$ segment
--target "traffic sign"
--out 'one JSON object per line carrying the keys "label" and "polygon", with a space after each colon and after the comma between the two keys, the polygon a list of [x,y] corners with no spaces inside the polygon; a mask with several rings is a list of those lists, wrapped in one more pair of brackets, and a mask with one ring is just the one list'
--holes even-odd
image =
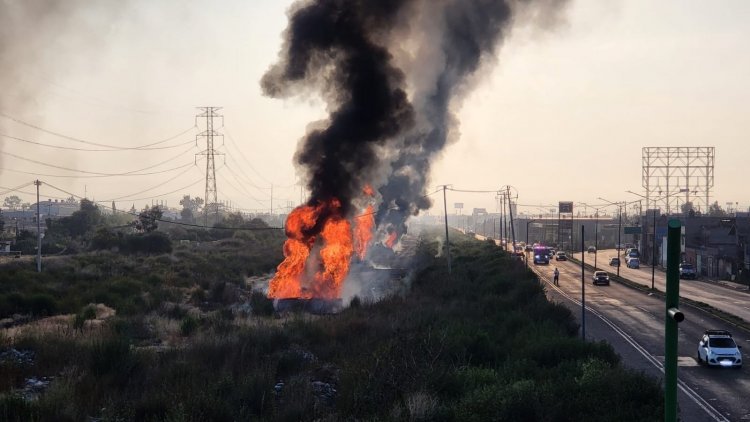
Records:
{"label": "traffic sign", "polygon": [[627,227],[623,227],[623,233],[626,234],[640,234],[642,233],[641,228],[640,226],[625,226]]}
{"label": "traffic sign", "polygon": [[573,202],[571,201],[560,201],[559,204],[559,213],[573,213]]}

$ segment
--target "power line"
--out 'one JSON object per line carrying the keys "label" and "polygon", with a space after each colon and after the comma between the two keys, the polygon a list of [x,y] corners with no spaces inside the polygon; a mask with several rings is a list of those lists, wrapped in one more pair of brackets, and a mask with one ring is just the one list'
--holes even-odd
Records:
{"label": "power line", "polygon": [[[3,192],[0,192],[0,195],[4,195],[9,193],[12,192],[19,191],[23,188],[29,186],[33,184],[33,182],[28,182],[24,184],[14,188],[9,188],[0,186],[0,188],[5,189],[7,189]],[[28,193],[26,192],[21,192],[24,193]]]}
{"label": "power line", "polygon": [[261,179],[270,184],[273,185],[273,183],[264,177],[261,173],[257,171],[247,158],[244,155],[241,150],[237,145],[227,128],[224,129],[230,141],[235,147],[240,155],[245,161],[250,169],[258,175]]}
{"label": "power line", "polygon": [[189,128],[177,134],[156,142],[135,147],[124,147],[93,142],[79,138],[70,136],[57,132],[40,127],[40,126],[29,123],[0,111],[0,116],[4,117],[17,123],[61,138],[85,144],[119,150],[138,150],[164,143],[183,135],[195,129],[195,126]]}
{"label": "power line", "polygon": [[[111,175],[106,174],[104,175],[91,175],[87,176],[83,175],[60,175],[31,172],[5,168],[0,167],[0,170],[36,176],[41,176],[59,178],[72,178],[81,179],[98,178],[122,176],[139,176],[161,174],[166,173],[183,168],[194,165],[194,163],[189,163],[176,167],[164,170],[152,172],[142,173],[123,174]],[[71,171],[78,171],[76,170],[67,169]]]}
{"label": "power line", "polygon": [[[229,230],[251,231],[274,230],[284,230],[284,227],[212,227],[212,229]],[[206,227],[201,225],[193,224],[161,219],[153,219],[156,221],[182,226],[207,229]],[[140,215],[126,211],[122,211],[97,201],[90,201],[100,206],[112,210],[113,213],[116,212],[137,217]],[[74,194],[46,183],[47,186],[76,198],[81,199],[86,199]],[[200,179],[194,183],[194,185],[204,180]]]}
{"label": "power line", "polygon": [[[237,163],[238,165],[237,167],[245,178],[245,182],[250,185],[262,191],[264,190],[268,190],[270,188],[267,188],[261,187],[252,182],[252,181],[242,169],[242,166]],[[230,155],[228,155],[230,159],[230,160],[235,161],[233,157]],[[264,193],[268,196],[270,194]]]}
{"label": "power line", "polygon": [[[108,173],[94,172],[82,170],[78,170],[46,163],[22,157],[11,153],[0,151],[0,153],[22,160],[49,167],[92,175],[102,177],[127,176],[137,176],[159,174],[183,168],[195,164],[193,163],[189,163],[169,169],[155,172],[141,173],[143,171],[151,169],[165,163],[167,160],[158,164],[141,169],[123,173]],[[77,176],[47,175],[50,177],[79,177]]]}
{"label": "power line", "polygon": [[[192,167],[188,168],[181,172],[169,179],[156,185],[138,192],[132,194],[126,195],[119,197],[106,200],[107,201],[114,201],[123,200],[123,199],[142,194],[144,193],[162,186],[172,181],[186,173],[192,169]],[[198,167],[195,163],[193,167]]]}
{"label": "power line", "polygon": [[[243,195],[243,193],[233,184],[226,179],[223,179],[224,183],[226,183],[236,191],[242,195]],[[263,205],[264,205],[264,203],[250,194],[246,191],[244,194],[245,195],[257,202],[258,204]],[[223,177],[224,177],[221,173],[219,174]]]}
{"label": "power line", "polygon": [[[163,161],[148,167],[123,173],[104,173],[73,169],[26,158],[4,151],[0,151],[0,153],[6,155],[22,160],[49,167],[75,172],[108,177],[117,176],[135,176],[157,174],[185,167],[189,164],[162,171],[151,173],[140,173],[142,172],[159,166],[169,161],[171,161],[184,154],[192,150],[192,146],[191,148]],[[49,175],[49,177],[67,177],[65,176],[55,176]]]}
{"label": "power line", "polygon": [[[9,135],[4,133],[0,133],[0,136],[17,141],[51,148],[87,152],[112,152],[133,151],[126,149],[94,149],[82,148],[68,147],[44,143],[36,141],[33,141],[18,137]],[[151,147],[137,148],[136,151],[146,151],[157,150],[170,149],[193,143],[193,139],[186,142],[169,146],[157,147]]]}
{"label": "power line", "polygon": [[458,189],[447,187],[446,190],[453,191],[453,192],[470,193],[497,193],[501,191],[499,190],[470,190]]}

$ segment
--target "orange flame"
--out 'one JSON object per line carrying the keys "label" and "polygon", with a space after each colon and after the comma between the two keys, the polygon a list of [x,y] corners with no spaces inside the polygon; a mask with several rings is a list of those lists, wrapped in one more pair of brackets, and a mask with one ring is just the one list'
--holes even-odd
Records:
{"label": "orange flame", "polygon": [[360,260],[364,260],[368,246],[373,234],[373,229],[375,224],[374,215],[374,207],[371,205],[364,210],[362,214],[357,217],[354,230],[355,248],[357,254]]}
{"label": "orange flame", "polygon": [[363,193],[368,196],[374,196],[374,191],[372,187],[368,184],[363,188]]}
{"label": "orange flame", "polygon": [[393,247],[396,243],[398,239],[398,235],[396,231],[395,230],[389,234],[385,242],[385,245],[390,248],[394,248]]}
{"label": "orange flame", "polygon": [[348,273],[351,256],[353,251],[351,225],[348,221],[339,217],[335,217],[330,219],[326,222],[322,231],[322,235],[325,245],[320,252],[321,259],[324,269],[316,274],[316,283],[313,289],[313,296],[331,299],[340,297],[342,284]]}
{"label": "orange flame", "polygon": [[[286,234],[288,238],[284,245],[284,260],[277,268],[277,272],[269,284],[268,298],[303,298],[308,299],[314,297],[332,299],[340,297],[342,284],[348,273],[350,260],[353,252],[351,224],[340,216],[341,203],[336,199],[313,206],[305,205],[297,208],[288,216],[286,224]],[[315,277],[305,278],[306,266],[317,260],[309,261],[310,253],[318,238],[316,234],[309,231],[318,225],[321,215],[325,215],[326,219],[319,234],[323,246],[320,250],[320,263],[323,269],[316,269]]]}

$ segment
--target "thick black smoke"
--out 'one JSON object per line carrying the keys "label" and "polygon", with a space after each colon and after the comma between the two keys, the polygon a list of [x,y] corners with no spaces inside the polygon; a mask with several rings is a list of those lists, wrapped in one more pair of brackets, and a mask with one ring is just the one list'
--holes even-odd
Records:
{"label": "thick black smoke", "polygon": [[265,94],[275,96],[293,95],[299,89],[320,88],[332,111],[324,128],[308,133],[295,159],[307,172],[312,204],[335,197],[342,201],[346,212],[365,184],[379,181],[382,199],[377,218],[379,224],[391,224],[403,233],[407,217],[431,206],[426,194],[431,162],[456,135],[457,121],[451,109],[466,93],[477,73],[494,55],[511,28],[518,13],[534,17],[552,15],[564,5],[565,0],[316,0],[298,2],[290,13],[290,21],[280,62],[269,70],[262,82]]}
{"label": "thick black smoke", "polygon": [[262,81],[263,90],[270,95],[282,95],[299,84],[316,83],[325,93],[332,109],[327,127],[308,133],[295,159],[308,171],[308,185],[311,191],[311,205],[337,197],[342,203],[342,213],[346,215],[350,210],[351,201],[360,194],[369,177],[381,163],[376,150],[413,126],[413,111],[404,89],[404,75],[394,65],[387,47],[376,43],[374,36],[391,28],[405,0],[369,1],[320,0],[304,3],[295,10],[290,19],[285,49],[280,62],[265,75]]}

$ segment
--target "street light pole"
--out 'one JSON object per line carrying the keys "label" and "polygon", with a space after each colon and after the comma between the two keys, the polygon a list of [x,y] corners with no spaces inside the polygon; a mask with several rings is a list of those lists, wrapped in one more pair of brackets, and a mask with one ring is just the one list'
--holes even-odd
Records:
{"label": "street light pole", "polygon": [[595,246],[595,252],[594,269],[598,268],[597,267],[598,244],[598,209],[596,209],[595,216],[595,243],[594,248]]}
{"label": "street light pole", "polygon": [[[598,199],[605,201],[612,205],[616,205],[618,208],[619,221],[618,226],[618,239],[616,247],[618,261],[620,261],[621,238],[622,224],[622,207],[628,204],[625,202],[612,202],[603,198],[599,197]],[[617,271],[618,278],[620,274],[620,265],[618,262]]]}
{"label": "street light pole", "polygon": [[652,244],[653,242],[652,249],[652,283],[651,288],[654,289],[655,276],[656,254],[656,210],[652,210],[653,218],[653,239]]}
{"label": "street light pole", "polygon": [[622,209],[621,205],[618,209],[619,218],[618,229],[618,234],[617,255],[618,258],[617,273],[618,278],[620,274],[620,269],[621,263],[619,262],[620,258],[621,239],[622,225]]}
{"label": "street light pole", "polygon": [[528,248],[529,240],[529,224],[535,221],[535,220],[531,219],[533,220],[528,220],[526,223],[526,245],[524,249],[525,249],[525,256],[526,268],[528,268],[528,251],[526,251],[527,246]]}

